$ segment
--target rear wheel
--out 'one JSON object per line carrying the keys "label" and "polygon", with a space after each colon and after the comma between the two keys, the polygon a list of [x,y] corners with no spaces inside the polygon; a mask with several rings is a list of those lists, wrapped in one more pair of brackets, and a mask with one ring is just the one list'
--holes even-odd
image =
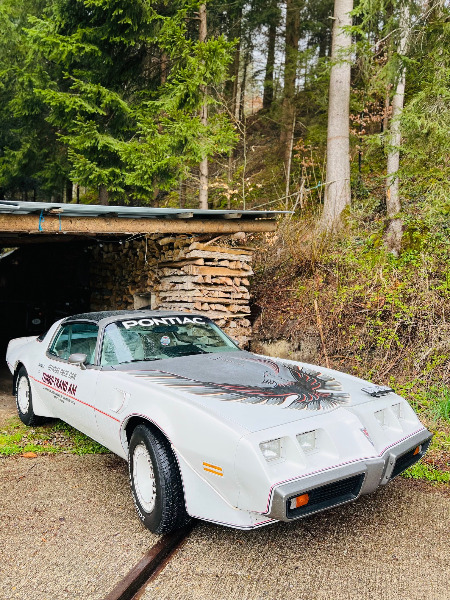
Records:
{"label": "rear wheel", "polygon": [[185,509],[183,488],[177,462],[168,442],[162,435],[155,434],[146,425],[138,425],[132,433],[129,448],[129,471],[130,481],[134,502],[139,516],[144,525],[151,531],[155,533],[168,533],[186,524],[189,519]]}
{"label": "rear wheel", "polygon": [[17,408],[19,417],[24,424],[28,426],[36,426],[45,422],[45,418],[35,415],[33,408],[31,388],[27,372],[24,366],[19,369],[16,381],[15,395]]}

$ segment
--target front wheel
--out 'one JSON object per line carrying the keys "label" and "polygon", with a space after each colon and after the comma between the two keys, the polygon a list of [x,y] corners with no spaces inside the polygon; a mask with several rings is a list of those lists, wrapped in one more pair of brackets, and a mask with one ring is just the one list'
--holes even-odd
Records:
{"label": "front wheel", "polygon": [[45,420],[44,418],[36,415],[33,410],[32,395],[31,388],[26,368],[22,367],[19,370],[16,381],[15,396],[18,413],[19,417],[24,424],[28,426],[36,426],[42,424]]}
{"label": "front wheel", "polygon": [[136,509],[141,520],[146,527],[154,533],[168,533],[182,526],[187,523],[188,517],[185,509],[183,489],[180,475],[175,457],[167,440],[160,435],[153,433],[146,425],[138,425],[133,432],[129,446],[129,472],[131,488]]}

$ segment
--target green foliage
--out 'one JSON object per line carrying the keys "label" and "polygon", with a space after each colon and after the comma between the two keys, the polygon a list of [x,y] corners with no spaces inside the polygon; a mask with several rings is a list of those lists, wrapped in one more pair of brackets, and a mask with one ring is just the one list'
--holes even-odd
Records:
{"label": "green foliage", "polygon": [[21,3],[5,0],[0,7],[0,20],[2,32],[0,43],[0,193],[13,193],[17,189],[24,189],[35,194],[39,186],[45,189],[50,196],[62,183],[62,173],[66,167],[64,150],[58,142],[54,132],[46,121],[46,107],[33,90],[38,86],[46,86],[49,82],[48,74],[43,68],[42,62],[32,58],[30,45],[24,35],[23,31],[28,22],[29,14],[42,11],[44,3],[31,0]]}
{"label": "green foliage", "polygon": [[7,422],[0,431],[0,456],[6,456],[19,455],[29,452],[40,454],[56,453],[85,454],[108,453],[108,450],[93,440],[63,422],[57,421],[42,426],[30,428],[23,425],[18,418],[14,417]]}
{"label": "green foliage", "polygon": [[432,386],[428,391],[424,401],[429,412],[432,417],[437,420],[442,419],[450,424],[450,388],[447,386]]}
{"label": "green foliage", "polygon": [[[67,179],[92,189],[104,186],[112,196],[123,201],[133,198],[148,202],[155,189],[169,189],[178,183],[180,176],[198,163],[201,158],[227,152],[235,142],[235,134],[215,92],[225,79],[233,45],[222,36],[211,37],[201,44],[192,18],[199,4],[190,0],[182,0],[170,4],[147,0],[137,0],[132,3],[122,0],[53,0],[49,3],[29,0],[19,8],[10,0],[0,6],[0,22],[4,31],[0,48],[0,190],[13,193],[17,188],[59,197]],[[207,126],[200,125],[199,110],[205,101],[209,104],[210,120]]]}
{"label": "green foliage", "polygon": [[403,477],[408,478],[424,480],[434,483],[450,483],[450,472],[444,471],[431,467],[427,463],[419,462],[414,465],[405,471],[402,475]]}
{"label": "green foliage", "polygon": [[449,8],[445,14],[437,14],[422,29],[417,43],[412,49],[407,74],[407,100],[402,117],[402,129],[404,136],[403,156],[400,174],[404,182],[405,194],[416,202],[426,203],[431,207],[435,205],[439,212],[443,210],[448,214],[450,207],[449,195],[450,167],[450,36]]}
{"label": "green foliage", "polygon": [[[212,94],[206,98],[212,113],[207,127],[200,124],[199,110],[205,100],[203,90],[208,86],[218,85],[225,77],[232,47],[223,37],[212,38],[203,43],[190,36],[188,29],[188,15],[194,4],[186,2],[163,8],[157,2],[137,1],[83,0],[77,3],[76,11],[69,0],[61,0],[54,4],[46,18],[33,19],[28,33],[35,52],[60,65],[64,76],[53,80],[51,85],[36,89],[37,95],[49,108],[48,120],[58,132],[59,139],[67,149],[71,169],[68,177],[87,187],[103,186],[116,197],[148,199],[154,188],[169,189],[178,183],[181,174],[205,157],[228,151],[234,141],[234,133],[225,115]],[[149,59],[158,57],[164,52],[170,62],[170,71],[163,80],[159,72],[148,72]]]}

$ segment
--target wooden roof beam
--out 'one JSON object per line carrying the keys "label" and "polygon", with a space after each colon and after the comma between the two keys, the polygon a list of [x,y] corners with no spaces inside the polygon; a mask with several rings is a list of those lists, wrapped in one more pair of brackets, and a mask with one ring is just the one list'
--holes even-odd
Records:
{"label": "wooden roof beam", "polygon": [[243,232],[247,233],[260,232],[272,232],[276,230],[276,221],[272,219],[197,219],[193,218],[185,219],[154,219],[144,218],[140,219],[112,217],[66,217],[62,215],[53,215],[47,214],[42,218],[36,214],[17,215],[13,214],[0,214],[0,232],[38,234],[103,235],[101,234],[122,235],[145,233],[170,233],[174,234],[183,233],[230,233]]}

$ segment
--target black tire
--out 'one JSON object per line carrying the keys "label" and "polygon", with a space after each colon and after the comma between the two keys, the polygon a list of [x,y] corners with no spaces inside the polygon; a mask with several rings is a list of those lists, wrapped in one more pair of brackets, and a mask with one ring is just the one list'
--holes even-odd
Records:
{"label": "black tire", "polygon": [[36,426],[45,422],[45,418],[40,416],[35,415],[33,410],[32,395],[30,383],[26,369],[22,366],[19,370],[17,375],[15,387],[15,393],[16,405],[19,417],[24,424],[28,426]]}
{"label": "black tire", "polygon": [[141,424],[134,429],[129,446],[129,474],[134,503],[138,514],[145,527],[156,534],[168,533],[185,525],[189,520],[185,507],[183,488],[177,462],[168,442],[163,436],[153,432],[146,426]]}

